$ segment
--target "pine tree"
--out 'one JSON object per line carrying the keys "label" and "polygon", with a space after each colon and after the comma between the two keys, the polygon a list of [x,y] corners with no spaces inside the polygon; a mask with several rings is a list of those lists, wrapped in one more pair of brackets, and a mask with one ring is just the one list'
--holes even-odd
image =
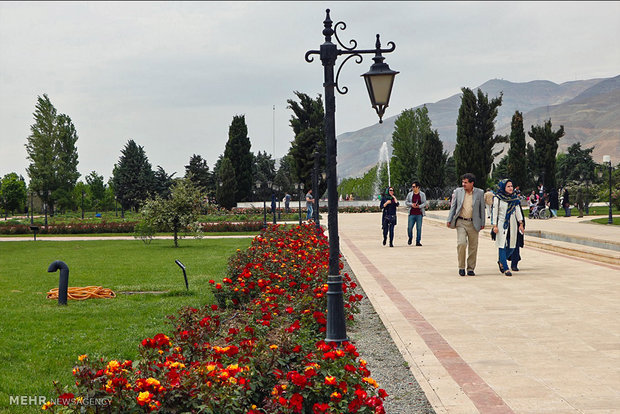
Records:
{"label": "pine tree", "polygon": [[121,152],[121,156],[113,171],[113,179],[115,195],[124,209],[134,209],[138,211],[140,204],[146,200],[154,189],[154,173],[142,146],[138,146],[133,140],[129,140]]}
{"label": "pine tree", "polygon": [[508,142],[508,137],[494,136],[495,128],[495,119],[498,113],[498,108],[502,103],[502,95],[489,101],[488,96],[479,89],[476,96],[470,88],[462,88],[462,101],[457,120],[457,140],[454,152],[457,173],[460,177],[465,173],[473,173],[477,180],[477,186],[481,187],[485,186],[495,158],[499,153],[493,153],[493,149],[496,144],[503,142]]}
{"label": "pine tree", "polygon": [[95,211],[97,214],[97,211],[102,202],[104,201],[106,188],[104,181],[104,177],[96,173],[96,171],[92,171],[89,175],[85,177],[87,183],[89,187],[89,191],[94,205],[96,210]]}
{"label": "pine tree", "polygon": [[261,187],[258,195],[262,197],[266,196],[268,190],[266,190],[268,181],[273,184],[275,181],[276,172],[275,169],[275,160],[272,159],[271,155],[264,152],[259,151],[254,160],[254,175],[255,181],[260,183]]}
{"label": "pine tree", "polygon": [[253,159],[253,155],[250,151],[251,145],[245,120],[245,115],[235,115],[229,128],[229,137],[225,148],[224,157],[229,159],[235,172],[235,176],[237,180],[235,199],[234,202],[249,200],[253,184],[252,171]]}
{"label": "pine tree", "polygon": [[213,178],[206,161],[199,155],[194,154],[190,157],[189,164],[185,166],[186,172],[185,177],[190,179],[203,193],[208,191],[213,185]]}
{"label": "pine tree", "polygon": [[542,126],[538,125],[532,125],[531,129],[527,134],[535,140],[534,148],[537,167],[536,174],[539,182],[542,182],[545,188],[552,188],[556,187],[556,157],[559,139],[565,135],[564,128],[562,125],[557,131],[552,131],[552,123],[550,119]]}
{"label": "pine tree", "polygon": [[69,116],[63,114],[59,114],[45,93],[42,97],[38,97],[34,114],[35,122],[31,127],[31,131],[26,147],[28,158],[31,162],[27,169],[30,180],[30,188],[36,192],[41,200],[49,206],[49,210],[52,215],[57,200],[65,207],[72,205],[72,191],[80,175],[77,170],[78,156],[76,145],[78,138],[76,130]]}
{"label": "pine tree", "polygon": [[287,100],[288,106],[294,113],[290,120],[290,124],[295,135],[288,154],[294,158],[294,166],[295,174],[306,189],[312,188],[312,177],[314,165],[314,153],[316,148],[320,154],[319,159],[319,193],[323,194],[327,187],[327,183],[321,178],[320,171],[326,171],[326,152],[324,126],[324,109],[321,94],[314,100],[306,94],[295,91],[295,94],[299,100],[299,103],[291,99]]}
{"label": "pine tree", "polygon": [[154,193],[159,195],[165,199],[170,197],[171,193],[171,187],[173,186],[174,182],[173,176],[177,173],[167,174],[164,169],[159,165],[157,169],[153,174],[153,189]]}
{"label": "pine tree", "polygon": [[236,186],[238,181],[235,176],[235,169],[234,169],[231,161],[227,158],[223,156],[218,173],[218,182],[216,192],[216,199],[218,204],[222,207],[229,210],[236,205],[235,196],[238,192]]}

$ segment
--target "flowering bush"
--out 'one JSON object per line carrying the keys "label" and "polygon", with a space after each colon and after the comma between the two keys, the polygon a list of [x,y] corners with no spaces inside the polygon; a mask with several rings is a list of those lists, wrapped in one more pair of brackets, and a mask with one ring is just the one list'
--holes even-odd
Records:
{"label": "flowering bush", "polygon": [[[140,350],[141,356],[138,361],[107,361],[80,356],[73,371],[76,381],[72,388],[56,386],[64,404],[47,403],[42,408],[54,412],[188,412],[257,414],[262,413],[384,413],[383,402],[387,395],[375,382],[353,344],[345,342],[339,346],[322,340],[326,327],[328,244],[326,237],[317,233],[313,224],[293,227],[270,226],[254,239],[247,250],[238,250],[229,261],[227,276],[220,281],[210,280],[217,303],[199,308],[188,307],[169,317],[174,328],[170,336],[160,333],[141,342]],[[346,319],[352,320],[362,296],[355,293],[356,285],[345,272],[343,279]],[[106,401],[105,406],[86,406],[82,401]]]}
{"label": "flowering bush", "polygon": [[[135,221],[117,222],[118,221],[84,222],[77,220],[68,222],[49,225],[46,230],[45,226],[39,224],[39,234],[86,234],[109,233],[130,233],[139,232],[140,228],[139,222]],[[201,223],[201,230],[204,232],[228,232],[257,231],[261,229],[263,224],[262,222],[250,221],[252,222],[231,222],[209,223]],[[6,222],[8,223],[0,222],[0,234],[31,234],[30,225],[25,224]]]}

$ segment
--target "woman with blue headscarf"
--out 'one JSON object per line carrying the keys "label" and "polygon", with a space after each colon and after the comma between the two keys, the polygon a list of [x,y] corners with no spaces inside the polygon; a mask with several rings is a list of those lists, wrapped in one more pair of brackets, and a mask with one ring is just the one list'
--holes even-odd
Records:
{"label": "woman with blue headscarf", "polygon": [[492,231],[496,234],[495,241],[499,251],[499,258],[498,263],[500,272],[505,274],[505,276],[513,276],[508,267],[507,261],[516,245],[517,241],[517,231],[523,233],[523,217],[520,207],[519,209],[520,201],[518,197],[514,192],[513,184],[510,179],[504,179],[499,182],[497,191],[494,194],[491,218]]}

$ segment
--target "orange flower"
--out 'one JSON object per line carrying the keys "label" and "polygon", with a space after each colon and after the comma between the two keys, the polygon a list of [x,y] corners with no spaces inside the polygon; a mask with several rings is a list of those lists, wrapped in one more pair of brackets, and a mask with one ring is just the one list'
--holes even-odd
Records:
{"label": "orange flower", "polygon": [[337,381],[335,377],[333,376],[326,376],[324,382],[325,384],[330,385],[337,385]]}

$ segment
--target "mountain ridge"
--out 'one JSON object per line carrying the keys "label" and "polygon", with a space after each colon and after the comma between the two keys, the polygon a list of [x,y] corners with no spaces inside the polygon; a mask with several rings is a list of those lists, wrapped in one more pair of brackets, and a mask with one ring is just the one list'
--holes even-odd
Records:
{"label": "mountain ridge", "polygon": [[[509,134],[512,115],[517,109],[524,114],[524,127],[528,142],[532,142],[527,133],[533,124],[541,124],[550,118],[555,129],[564,124],[566,135],[559,142],[559,153],[575,142],[581,142],[584,148],[594,145],[593,155],[595,162],[599,162],[603,154],[610,154],[614,160],[620,158],[620,75],[609,78],[598,78],[565,82],[560,84],[545,80],[535,80],[521,83],[498,79],[492,79],[471,90],[481,89],[491,99],[503,92],[502,104],[499,108],[496,120],[496,134],[504,135]],[[400,114],[384,119],[384,123],[372,125],[356,131],[346,132],[338,135],[338,174],[340,179],[362,175],[377,163],[381,146],[384,141],[390,144],[395,121]],[[433,129],[437,129],[445,149],[451,154],[456,144],[456,121],[461,101],[460,93],[433,103],[426,103],[413,108],[427,106]],[[388,145],[390,154],[392,145]]]}

